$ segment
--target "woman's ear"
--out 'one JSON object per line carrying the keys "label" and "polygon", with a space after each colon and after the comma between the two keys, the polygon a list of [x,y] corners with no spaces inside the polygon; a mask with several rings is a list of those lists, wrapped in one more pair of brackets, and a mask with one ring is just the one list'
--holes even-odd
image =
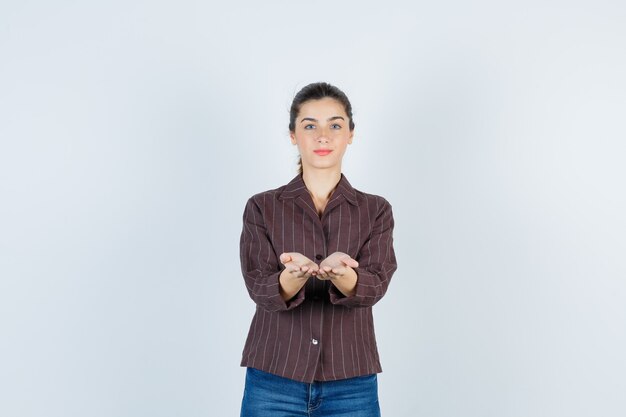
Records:
{"label": "woman's ear", "polygon": [[294,145],[298,144],[297,143],[295,136],[295,135],[292,131],[290,134],[291,143]]}

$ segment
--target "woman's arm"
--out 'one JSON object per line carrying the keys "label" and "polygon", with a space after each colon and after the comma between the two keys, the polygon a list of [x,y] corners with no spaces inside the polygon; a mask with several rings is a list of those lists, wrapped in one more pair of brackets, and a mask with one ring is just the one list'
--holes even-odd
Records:
{"label": "woman's arm", "polygon": [[[283,269],[274,252],[273,247],[268,237],[261,210],[252,196],[247,202],[243,215],[243,226],[240,241],[240,254],[241,268],[248,293],[256,304],[269,311],[281,311],[294,309],[304,301],[304,282],[300,287],[298,280],[288,280],[285,274],[290,273]],[[283,287],[281,292],[281,282]]]}
{"label": "woman's arm", "polygon": [[[356,274],[356,281],[352,295],[346,296],[333,282],[329,288],[330,300],[333,304],[351,307],[369,307],[377,303],[385,294],[392,276],[398,267],[393,246],[393,234],[394,222],[392,207],[388,201],[380,197],[382,203],[376,216],[371,234],[362,247],[355,259],[358,263],[357,267],[352,268]],[[350,286],[348,281],[345,286]]]}

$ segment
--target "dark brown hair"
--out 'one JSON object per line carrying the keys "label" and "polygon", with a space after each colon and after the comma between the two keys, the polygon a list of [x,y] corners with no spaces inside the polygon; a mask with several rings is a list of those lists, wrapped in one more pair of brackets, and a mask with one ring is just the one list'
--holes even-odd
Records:
{"label": "dark brown hair", "polygon": [[[333,98],[343,105],[345,112],[349,119],[349,127],[350,131],[354,130],[355,125],[353,121],[352,108],[350,102],[345,93],[335,86],[325,82],[318,82],[309,84],[301,89],[295,96],[292,102],[290,110],[290,114],[289,131],[294,134],[296,119],[300,111],[302,105],[309,100],[318,100],[327,97]],[[302,175],[303,170],[301,160],[301,156],[298,159],[298,174]]]}

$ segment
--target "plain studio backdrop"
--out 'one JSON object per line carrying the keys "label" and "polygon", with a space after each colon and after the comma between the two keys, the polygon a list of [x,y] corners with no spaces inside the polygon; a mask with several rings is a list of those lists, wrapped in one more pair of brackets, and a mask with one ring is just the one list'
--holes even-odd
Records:
{"label": "plain studio backdrop", "polygon": [[405,2],[276,1],[221,4],[197,1],[44,2],[36,0],[5,2],[0,6],[0,415],[10,417],[164,417],[238,416],[246,370],[238,365],[255,306],[245,288],[239,264],[239,242],[244,204],[252,194],[285,185],[296,173],[297,150],[288,138],[288,108],[295,93],[309,82],[328,81],[344,90],[354,105],[355,135],[341,168],[356,189],[386,197],[395,211],[394,244],[399,265],[385,297],[373,309],[383,372],[378,376],[381,407],[385,417],[621,417],[626,415],[626,167],[626,3],[619,1],[483,1]]}

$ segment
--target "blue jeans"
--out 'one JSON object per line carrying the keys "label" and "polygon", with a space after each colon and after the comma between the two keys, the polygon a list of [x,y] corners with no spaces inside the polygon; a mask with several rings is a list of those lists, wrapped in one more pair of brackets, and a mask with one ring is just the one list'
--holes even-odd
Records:
{"label": "blue jeans", "polygon": [[246,371],[246,377],[240,417],[317,417],[326,416],[357,417],[380,417],[380,410],[378,398],[377,374],[356,377],[332,381],[315,381],[311,383],[305,383],[265,372],[257,369],[248,367]]}

